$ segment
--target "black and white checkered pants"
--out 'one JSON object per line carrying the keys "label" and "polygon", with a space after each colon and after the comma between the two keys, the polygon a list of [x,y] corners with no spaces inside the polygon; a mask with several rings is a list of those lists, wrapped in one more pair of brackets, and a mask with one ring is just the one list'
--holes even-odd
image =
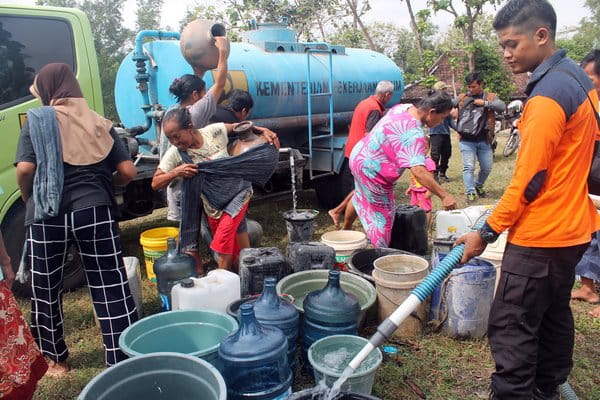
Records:
{"label": "black and white checkered pants", "polygon": [[67,260],[68,249],[73,241],[77,244],[95,309],[101,326],[107,366],[127,358],[120,350],[118,342],[121,332],[138,319],[133,298],[131,294],[122,258],[118,227],[112,216],[108,206],[96,206],[64,214],[29,226],[27,243],[32,270],[32,317],[31,329],[38,345],[45,355],[57,362],[63,361],[69,356],[63,333],[62,290],[63,270]]}

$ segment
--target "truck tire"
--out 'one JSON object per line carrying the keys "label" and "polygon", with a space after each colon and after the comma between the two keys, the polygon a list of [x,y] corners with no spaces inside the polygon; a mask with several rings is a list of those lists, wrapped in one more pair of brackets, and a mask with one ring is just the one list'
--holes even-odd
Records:
{"label": "truck tire", "polygon": [[344,199],[354,188],[354,180],[350,171],[349,170],[347,158],[340,170],[340,174],[319,178],[313,181],[313,186],[315,190],[319,206],[324,209],[329,210],[339,205]]}
{"label": "truck tire", "polygon": [[[3,236],[8,253],[11,258],[12,267],[15,272],[17,271],[21,258],[25,235],[24,218],[25,220],[25,208],[22,202],[15,203],[7,214],[1,226]],[[80,287],[85,284],[85,276],[77,250],[76,245],[71,245],[65,267],[63,278],[63,288],[66,290],[72,290]],[[15,281],[12,287],[13,292],[18,296],[27,297],[32,296],[30,279],[27,283],[23,284]]]}

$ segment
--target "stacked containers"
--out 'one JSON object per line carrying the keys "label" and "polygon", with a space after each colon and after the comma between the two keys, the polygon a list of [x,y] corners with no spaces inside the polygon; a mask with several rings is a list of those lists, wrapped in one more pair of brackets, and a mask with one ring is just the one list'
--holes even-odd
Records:
{"label": "stacked containers", "polygon": [[229,400],[243,400],[247,399],[260,400],[284,400],[291,394],[292,374],[287,358],[288,345],[286,336],[281,330],[275,327],[265,325],[261,326],[255,316],[252,304],[246,303],[240,307],[240,329],[222,340],[218,352],[221,362],[221,371],[227,385]]}
{"label": "stacked containers", "polygon": [[254,302],[254,312],[256,318],[262,326],[271,326],[279,328],[286,334],[288,341],[288,360],[292,372],[295,372],[296,358],[296,354],[299,326],[299,312],[293,305],[279,297],[276,291],[276,285],[277,281],[274,277],[265,278],[263,294]]}
{"label": "stacked containers", "polygon": [[284,276],[287,268],[286,260],[280,250],[275,247],[268,247],[264,248],[248,248],[241,250],[239,258],[240,259],[241,297],[254,294],[260,294],[263,289],[263,282],[266,277],[273,276],[279,279]]}
{"label": "stacked containers", "polygon": [[171,290],[174,285],[186,279],[196,275],[194,259],[189,255],[179,252],[177,248],[175,238],[167,238],[168,249],[166,254],[155,260],[153,267],[157,281],[157,287],[161,303],[161,311],[167,311],[171,310]]}
{"label": "stacked containers", "polygon": [[317,340],[328,336],[341,334],[358,335],[358,318],[360,314],[360,306],[358,301],[354,295],[344,292],[340,286],[340,272],[332,270],[329,273],[328,282],[325,288],[309,293],[306,297],[303,304],[304,312],[304,317],[302,327],[303,357],[306,362],[308,348]]}

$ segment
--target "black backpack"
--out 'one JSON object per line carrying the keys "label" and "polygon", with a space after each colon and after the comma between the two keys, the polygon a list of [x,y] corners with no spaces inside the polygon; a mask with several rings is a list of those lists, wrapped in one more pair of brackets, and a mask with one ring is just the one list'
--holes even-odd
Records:
{"label": "black backpack", "polygon": [[488,110],[484,107],[476,106],[474,103],[475,99],[472,97],[466,96],[462,106],[459,110],[457,128],[458,133],[464,137],[469,138],[474,138],[480,134],[484,129],[486,125],[488,117]]}

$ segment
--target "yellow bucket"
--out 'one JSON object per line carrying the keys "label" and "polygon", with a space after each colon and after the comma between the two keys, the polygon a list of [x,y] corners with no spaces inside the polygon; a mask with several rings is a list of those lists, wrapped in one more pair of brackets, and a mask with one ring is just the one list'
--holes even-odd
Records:
{"label": "yellow bucket", "polygon": [[156,283],[156,277],[153,268],[154,261],[166,253],[167,249],[167,239],[171,237],[178,238],[179,229],[175,227],[162,227],[158,228],[155,228],[144,231],[140,236],[140,243],[143,248],[146,269],[147,277],[151,282]]}

